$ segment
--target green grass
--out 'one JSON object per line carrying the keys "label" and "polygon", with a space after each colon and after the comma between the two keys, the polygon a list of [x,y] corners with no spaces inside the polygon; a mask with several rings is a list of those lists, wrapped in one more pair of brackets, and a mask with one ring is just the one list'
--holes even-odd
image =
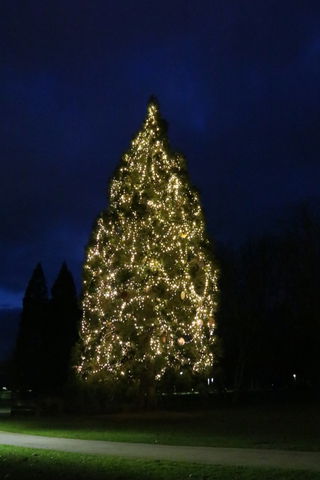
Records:
{"label": "green grass", "polygon": [[262,469],[243,467],[230,467],[192,464],[163,461],[152,461],[125,459],[119,458],[56,452],[5,446],[0,446],[0,479],[27,480],[35,479],[48,480],[70,479],[85,480],[185,480],[307,480],[320,480],[320,472],[314,472],[273,469],[266,468]]}
{"label": "green grass", "polygon": [[0,419],[0,430],[49,436],[129,442],[155,443],[183,445],[266,448],[271,448],[313,451],[320,451],[320,410],[318,406],[300,406],[296,405],[288,407],[264,407],[250,408],[238,407],[220,408],[207,412],[179,413],[161,412],[145,414],[116,414],[112,415],[75,417],[71,416],[41,417],[12,417]]}

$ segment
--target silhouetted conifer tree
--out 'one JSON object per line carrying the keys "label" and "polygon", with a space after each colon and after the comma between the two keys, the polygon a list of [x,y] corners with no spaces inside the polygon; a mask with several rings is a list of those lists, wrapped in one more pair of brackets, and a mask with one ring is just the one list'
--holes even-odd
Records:
{"label": "silhouetted conifer tree", "polygon": [[47,326],[48,302],[48,295],[45,277],[40,263],[39,262],[34,270],[25,292],[23,300],[23,309],[17,339],[14,359],[13,380],[16,387],[24,389],[29,388],[38,391],[42,390],[45,379],[45,364],[44,359],[46,355],[45,332]]}
{"label": "silhouetted conifer tree", "polygon": [[48,352],[50,356],[48,364],[48,372],[50,376],[52,389],[56,389],[61,387],[66,383],[70,370],[71,351],[78,338],[78,334],[80,315],[80,310],[78,306],[78,302],[76,289],[72,275],[64,261],[51,290],[52,297],[50,301],[50,327],[47,333],[47,341],[49,348]]}

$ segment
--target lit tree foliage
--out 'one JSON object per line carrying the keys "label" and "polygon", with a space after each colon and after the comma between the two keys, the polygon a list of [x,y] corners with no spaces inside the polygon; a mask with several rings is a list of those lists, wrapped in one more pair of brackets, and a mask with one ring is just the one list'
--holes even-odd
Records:
{"label": "lit tree foliage", "polygon": [[189,183],[184,158],[170,150],[166,133],[166,125],[160,116],[157,102],[152,99],[148,105],[147,115],[142,128],[132,142],[130,150],[124,155],[111,183],[109,208],[101,214],[93,231],[84,267],[82,338],[82,353],[78,370],[85,379],[103,381],[124,379],[127,384],[136,384],[140,388],[148,388],[168,376],[183,375],[196,378],[210,371],[213,363],[214,317],[217,301],[217,270],[210,255],[210,246],[205,230],[204,218],[198,195]]}

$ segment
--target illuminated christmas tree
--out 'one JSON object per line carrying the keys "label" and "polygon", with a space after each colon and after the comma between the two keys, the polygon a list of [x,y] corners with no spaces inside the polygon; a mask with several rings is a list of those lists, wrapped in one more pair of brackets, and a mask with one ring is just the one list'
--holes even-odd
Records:
{"label": "illuminated christmas tree", "polygon": [[110,379],[113,384],[125,384],[147,394],[167,379],[188,378],[192,381],[208,374],[213,366],[214,316],[217,303],[217,270],[212,260],[210,245],[206,234],[204,218],[198,195],[189,182],[184,158],[169,149],[165,122],[161,119],[157,102],[153,99],[148,104],[147,115],[142,128],[133,140],[129,150],[122,158],[120,165],[111,182],[109,207],[99,217],[89,243],[84,269],[83,306],[81,360],[77,369],[83,378],[107,383]]}

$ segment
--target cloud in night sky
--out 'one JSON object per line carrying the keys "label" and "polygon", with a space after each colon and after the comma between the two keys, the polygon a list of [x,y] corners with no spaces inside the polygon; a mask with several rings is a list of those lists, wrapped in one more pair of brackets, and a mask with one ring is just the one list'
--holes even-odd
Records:
{"label": "cloud in night sky", "polygon": [[4,0],[1,4],[0,27],[0,43],[1,49],[0,82],[1,210],[0,287],[2,303],[16,305],[36,263],[42,261],[50,288],[62,262],[66,260],[79,282],[82,258],[92,223],[99,211],[106,207],[107,183],[124,151],[143,120],[146,102],[151,93],[158,97],[163,115],[169,123],[169,136],[173,147],[186,155],[192,180],[201,192],[211,234],[220,241],[238,244],[252,232],[265,228],[278,210],[312,197],[319,197],[320,109],[320,5],[318,1],[224,0],[183,0],[156,2],[144,0],[116,2],[103,0],[32,1]]}

